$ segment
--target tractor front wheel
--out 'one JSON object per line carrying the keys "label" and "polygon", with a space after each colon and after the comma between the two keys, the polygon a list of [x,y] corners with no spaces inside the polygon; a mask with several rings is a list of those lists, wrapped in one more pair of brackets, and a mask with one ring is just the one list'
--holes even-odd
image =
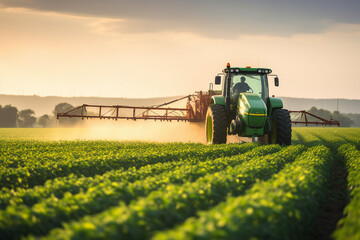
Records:
{"label": "tractor front wheel", "polygon": [[269,135],[269,139],[268,140],[269,144],[291,145],[291,122],[290,115],[287,109],[274,109],[272,114],[271,121],[272,127],[272,131]]}
{"label": "tractor front wheel", "polygon": [[208,109],[205,120],[206,140],[208,144],[219,144],[226,143],[227,137],[227,125],[226,112],[224,106],[215,104],[208,107]]}

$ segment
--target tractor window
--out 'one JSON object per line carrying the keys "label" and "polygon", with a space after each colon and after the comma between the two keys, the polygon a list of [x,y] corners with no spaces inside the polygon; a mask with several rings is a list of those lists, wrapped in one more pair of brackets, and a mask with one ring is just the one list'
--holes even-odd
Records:
{"label": "tractor window", "polygon": [[232,77],[231,86],[232,94],[236,92],[252,92],[257,94],[261,96],[261,79],[260,75],[246,75],[238,74],[240,75],[235,75]]}
{"label": "tractor window", "polygon": [[266,90],[266,86],[264,83],[264,78],[262,75],[254,74],[239,74],[237,75],[233,75],[231,81],[231,96],[238,96],[239,93],[244,92],[248,92],[257,94],[264,99],[265,97],[264,95],[267,89]]}

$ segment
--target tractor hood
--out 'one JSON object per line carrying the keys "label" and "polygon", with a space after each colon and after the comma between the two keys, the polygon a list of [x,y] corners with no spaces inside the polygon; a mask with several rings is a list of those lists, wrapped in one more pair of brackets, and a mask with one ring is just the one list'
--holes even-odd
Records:
{"label": "tractor hood", "polygon": [[249,127],[253,127],[257,128],[264,127],[265,125],[267,114],[267,109],[266,105],[262,99],[256,94],[252,93],[241,93],[238,101],[238,109],[237,109],[239,117],[244,124]]}

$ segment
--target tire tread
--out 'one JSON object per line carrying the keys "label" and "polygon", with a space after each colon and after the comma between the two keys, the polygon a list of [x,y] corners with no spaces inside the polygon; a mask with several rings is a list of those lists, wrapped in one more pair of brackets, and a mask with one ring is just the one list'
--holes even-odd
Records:
{"label": "tire tread", "polygon": [[224,106],[215,104],[210,106],[209,105],[209,109],[211,116],[212,114],[213,122],[213,144],[219,144],[226,143],[227,139],[227,123],[226,112]]}

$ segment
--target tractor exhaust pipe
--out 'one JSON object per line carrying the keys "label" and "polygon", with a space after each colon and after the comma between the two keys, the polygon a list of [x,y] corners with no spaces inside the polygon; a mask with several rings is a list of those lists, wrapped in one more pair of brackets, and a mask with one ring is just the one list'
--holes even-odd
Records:
{"label": "tractor exhaust pipe", "polygon": [[230,100],[231,102],[230,93],[230,63],[227,63],[227,68],[226,85],[226,92],[225,103],[225,107],[227,115],[228,117],[230,113]]}

